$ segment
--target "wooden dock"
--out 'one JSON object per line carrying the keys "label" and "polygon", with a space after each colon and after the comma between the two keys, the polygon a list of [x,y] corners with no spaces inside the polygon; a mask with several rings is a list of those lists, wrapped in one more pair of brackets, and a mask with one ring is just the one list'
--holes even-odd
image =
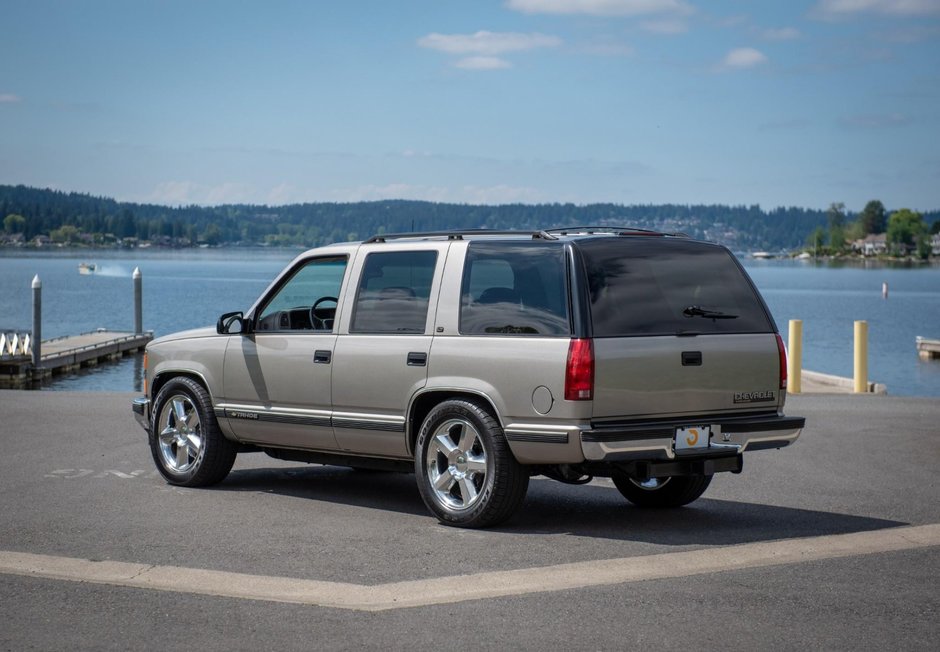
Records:
{"label": "wooden dock", "polygon": [[924,360],[940,359],[940,340],[923,338],[918,336],[916,339],[916,345],[919,357]]}
{"label": "wooden dock", "polygon": [[0,388],[14,388],[26,386],[52,376],[72,372],[84,367],[94,366],[101,362],[119,359],[123,356],[143,351],[147,343],[153,339],[153,332],[138,333],[101,330],[41,341],[41,363],[37,369],[33,365],[29,348],[28,336],[17,337],[20,346],[13,346],[13,337],[8,337],[9,344],[0,351]]}

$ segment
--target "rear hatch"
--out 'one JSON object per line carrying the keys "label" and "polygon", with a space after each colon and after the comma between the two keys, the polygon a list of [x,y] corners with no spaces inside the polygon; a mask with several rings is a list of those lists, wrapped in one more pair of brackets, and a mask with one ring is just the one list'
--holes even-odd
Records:
{"label": "rear hatch", "polygon": [[603,422],[639,418],[670,418],[699,415],[775,412],[782,407],[785,394],[785,361],[774,321],[743,268],[726,248],[709,243],[664,236],[601,236],[577,241],[586,272],[594,345],[595,369],[593,420]]}

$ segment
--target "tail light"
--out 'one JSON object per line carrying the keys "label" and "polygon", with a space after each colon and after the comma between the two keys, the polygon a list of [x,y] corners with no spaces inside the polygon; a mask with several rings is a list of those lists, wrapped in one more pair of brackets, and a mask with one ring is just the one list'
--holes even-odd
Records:
{"label": "tail light", "polygon": [[572,401],[592,400],[594,387],[594,360],[593,341],[589,339],[571,339],[569,346],[565,378],[565,399]]}
{"label": "tail light", "polygon": [[779,360],[779,390],[786,390],[788,385],[787,352],[781,335],[778,333],[776,336]]}

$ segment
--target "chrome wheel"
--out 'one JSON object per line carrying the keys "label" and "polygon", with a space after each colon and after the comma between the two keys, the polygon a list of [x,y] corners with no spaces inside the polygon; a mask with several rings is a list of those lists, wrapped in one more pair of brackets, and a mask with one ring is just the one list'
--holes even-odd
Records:
{"label": "chrome wheel", "polygon": [[218,483],[226,477],[233,466],[238,450],[237,444],[227,439],[221,431],[213,410],[212,400],[206,388],[194,379],[187,377],[173,377],[166,381],[154,397],[148,440],[152,456],[159,472],[172,485],[192,487],[203,487]]}
{"label": "chrome wheel", "polygon": [[529,478],[528,472],[513,456],[499,423],[487,405],[475,400],[460,397],[444,401],[433,407],[425,418],[415,441],[414,462],[419,492],[428,509],[443,523],[459,527],[488,527],[501,523],[512,516],[524,500]]}
{"label": "chrome wheel", "polygon": [[435,498],[442,506],[454,510],[464,510],[473,506],[480,498],[487,479],[487,451],[482,438],[473,424],[464,419],[452,418],[441,423],[434,431],[426,450],[425,461],[429,484]]}
{"label": "chrome wheel", "polygon": [[157,421],[157,429],[160,455],[167,470],[176,473],[187,473],[199,465],[205,452],[204,437],[197,407],[187,395],[176,394],[164,403]]}
{"label": "chrome wheel", "polygon": [[619,470],[611,474],[611,479],[619,492],[629,501],[638,507],[655,508],[663,508],[680,507],[696,500],[708,487],[712,479],[712,475],[669,476],[671,477],[651,478],[644,481],[634,478]]}
{"label": "chrome wheel", "polygon": [[641,481],[630,478],[630,481],[639,488],[648,491],[655,491],[660,489],[670,481],[671,477],[667,477],[663,478],[651,478],[645,481]]}

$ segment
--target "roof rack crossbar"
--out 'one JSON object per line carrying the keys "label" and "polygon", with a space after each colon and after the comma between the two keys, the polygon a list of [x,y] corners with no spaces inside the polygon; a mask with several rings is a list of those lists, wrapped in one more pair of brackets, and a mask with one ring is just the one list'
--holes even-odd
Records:
{"label": "roof rack crossbar", "polygon": [[450,240],[462,240],[464,236],[507,235],[530,235],[533,239],[558,240],[557,236],[543,230],[536,231],[516,230],[465,229],[455,230],[382,234],[376,235],[366,240],[365,244],[385,242],[390,240],[432,238],[446,238]]}
{"label": "roof rack crossbar", "polygon": [[679,232],[662,232],[651,229],[642,228],[630,226],[570,226],[568,227],[559,227],[547,229],[547,233],[563,235],[603,233],[621,235],[640,235],[663,236],[680,237],[689,238],[687,234]]}

